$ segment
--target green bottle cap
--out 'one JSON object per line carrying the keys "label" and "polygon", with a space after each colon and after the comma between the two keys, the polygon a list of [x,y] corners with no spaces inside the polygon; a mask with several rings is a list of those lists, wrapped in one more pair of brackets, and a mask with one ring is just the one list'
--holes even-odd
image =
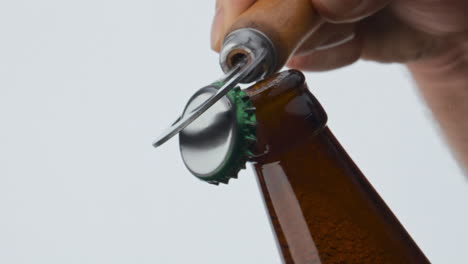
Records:
{"label": "green bottle cap", "polygon": [[[179,139],[181,155],[185,165],[193,175],[202,180],[214,184],[224,183],[227,184],[231,178],[237,178],[238,172],[245,167],[247,161],[253,157],[252,149],[256,141],[255,130],[256,132],[256,124],[255,109],[246,93],[242,91],[239,87],[236,87],[211,107],[196,120],[179,133]],[[196,109],[199,105],[210,97],[213,96],[222,84],[219,82],[201,89],[193,95],[185,107],[184,114],[188,113]]]}

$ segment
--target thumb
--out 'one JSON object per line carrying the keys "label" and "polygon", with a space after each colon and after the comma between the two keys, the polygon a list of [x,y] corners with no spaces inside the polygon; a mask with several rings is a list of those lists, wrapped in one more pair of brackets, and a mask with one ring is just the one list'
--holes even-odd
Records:
{"label": "thumb", "polygon": [[255,0],[216,0],[216,9],[215,14],[212,25],[211,32],[211,48],[219,53],[220,47],[221,49],[222,40],[227,32],[226,32],[239,16],[257,1]]}

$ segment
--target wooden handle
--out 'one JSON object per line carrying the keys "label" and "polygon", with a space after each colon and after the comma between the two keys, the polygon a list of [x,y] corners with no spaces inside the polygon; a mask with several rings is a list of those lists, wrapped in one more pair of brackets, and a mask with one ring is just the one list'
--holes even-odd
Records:
{"label": "wooden handle", "polygon": [[280,70],[294,51],[308,35],[322,23],[322,20],[313,7],[310,0],[259,0],[238,18],[229,31],[230,32],[242,28],[254,28],[261,31],[269,37],[273,43],[277,51],[278,65],[276,70]]}

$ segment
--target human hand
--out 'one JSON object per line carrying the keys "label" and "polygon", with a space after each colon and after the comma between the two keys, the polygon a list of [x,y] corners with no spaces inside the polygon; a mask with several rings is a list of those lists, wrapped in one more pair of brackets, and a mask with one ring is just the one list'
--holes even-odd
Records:
{"label": "human hand", "polygon": [[[312,4],[317,11],[327,22],[305,40],[288,62],[288,66],[304,70],[316,71],[333,69],[348,65],[361,58],[383,62],[400,62],[404,63],[417,61],[434,57],[451,49],[468,39],[468,16],[465,15],[468,10],[468,2],[464,0],[370,0],[311,0]],[[226,32],[239,16],[255,4],[256,0],[216,0],[216,15],[213,23],[211,43],[214,50],[219,49],[220,43]]]}
{"label": "human hand", "polygon": [[[418,85],[423,96],[445,134],[448,141],[468,175],[468,93],[468,15],[468,1],[464,0],[310,0],[313,8],[326,22],[312,34],[307,35],[286,64],[290,67],[307,71],[321,71],[334,69],[351,64],[360,58],[382,62],[398,62],[406,64]],[[256,4],[257,0],[217,0],[216,16],[213,23],[211,40],[212,48],[218,51],[223,38],[237,18]]]}

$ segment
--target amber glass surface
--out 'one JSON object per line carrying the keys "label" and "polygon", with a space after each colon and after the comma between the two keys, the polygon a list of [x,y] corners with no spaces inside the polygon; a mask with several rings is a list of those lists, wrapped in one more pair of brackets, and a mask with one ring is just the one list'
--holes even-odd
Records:
{"label": "amber glass surface", "polygon": [[327,117],[321,106],[308,90],[301,72],[295,71],[285,71],[246,90],[257,110],[257,153],[266,153],[255,160],[254,165],[260,186],[284,263],[304,264],[333,263],[393,263],[430,263],[393,214],[352,161],[326,126]]}

